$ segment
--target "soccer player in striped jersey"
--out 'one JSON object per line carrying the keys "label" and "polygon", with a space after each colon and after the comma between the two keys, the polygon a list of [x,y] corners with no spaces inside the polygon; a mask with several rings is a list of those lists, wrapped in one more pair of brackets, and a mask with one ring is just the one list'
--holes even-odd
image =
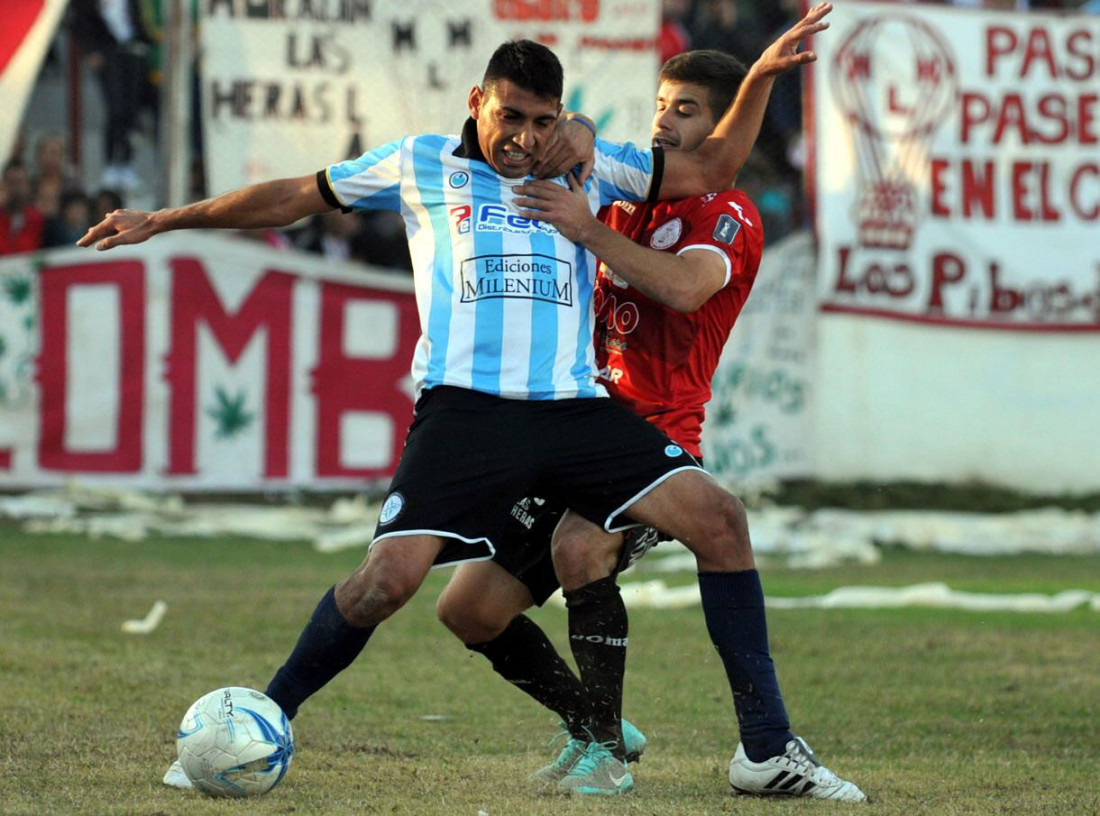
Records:
{"label": "soccer player in striped jersey", "polygon": [[[642,204],[619,202],[600,212],[601,228],[583,202],[556,187],[539,184],[535,199],[520,199],[573,240],[594,249],[601,262],[597,286],[597,363],[610,396],[645,418],[701,460],[701,428],[719,355],[755,280],[764,241],[760,216],[746,194],[735,189],[682,200]],[[484,654],[499,674],[560,715],[569,738],[556,761],[537,772],[534,779],[574,791],[617,792],[585,758],[592,738],[617,741],[627,637],[625,610],[615,594],[614,578],[659,539],[649,527],[614,536],[571,514],[565,517],[552,562],[549,541],[566,508],[553,502],[525,498],[517,505],[505,535],[520,542],[499,548],[492,562],[461,565],[439,600],[439,618],[474,651]],[[768,649],[762,595],[747,536],[741,551],[712,548],[707,541],[685,541],[697,558],[708,626],[727,671],[742,737],[730,766],[730,783],[740,792],[863,801],[860,789],[819,765],[804,740],[792,735]],[[652,131],[652,141],[668,150],[693,150],[702,142],[729,103],[745,69],[734,57],[714,50],[681,53],[662,67]],[[559,574],[570,613],[570,641],[582,678],[577,678],[543,633],[523,612],[536,603],[540,605],[559,587]],[[625,760],[646,743],[630,723],[623,721],[622,749],[612,751]],[[601,593],[615,600],[592,604]],[[630,284],[615,272],[630,272]]]}
{"label": "soccer player in striped jersey", "polygon": [[[645,522],[681,539],[707,539],[732,548],[745,535],[742,506],[702,470],[692,456],[645,421],[610,400],[597,375],[593,345],[595,257],[551,226],[520,214],[515,190],[544,159],[561,110],[562,70],[551,50],[527,40],[498,47],[468,101],[470,117],[460,136],[410,136],[308,176],[257,184],[194,204],[153,212],[115,210],[77,242],[103,250],[178,229],[278,227],[336,207],[394,209],[406,220],[422,334],[413,362],[417,396],[414,418],[367,557],[359,568],[324,594],[293,650],[266,690],[288,715],[356,658],[379,624],[408,602],[432,567],[492,557],[494,532],[520,495],[548,495],[565,502],[572,511],[612,532]],[[592,172],[581,193],[592,210],[617,200],[680,198],[726,187],[751,149],[774,76],[763,70],[741,92],[708,139],[694,152],[651,150],[597,142]],[[610,770],[618,790],[629,790],[633,779],[617,757],[593,743],[592,758]],[[801,24],[805,35],[824,28],[830,6],[822,3]],[[790,54],[778,69],[813,61],[812,53]]]}

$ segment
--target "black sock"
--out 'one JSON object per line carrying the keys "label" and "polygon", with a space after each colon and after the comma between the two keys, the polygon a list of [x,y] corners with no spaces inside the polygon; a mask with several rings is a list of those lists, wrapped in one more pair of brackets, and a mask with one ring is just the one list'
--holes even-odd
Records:
{"label": "black sock", "polygon": [[353,662],[366,644],[376,627],[361,628],[350,625],[337,608],[334,596],[334,588],[330,588],[318,605],[286,662],[278,671],[267,687],[266,694],[279,704],[288,717],[292,719],[304,701]]}
{"label": "black sock", "polygon": [[485,643],[466,645],[470,650],[484,655],[498,674],[543,705],[559,715],[572,736],[588,741],[587,728],[590,713],[584,687],[579,679],[558,653],[541,628],[525,615],[518,615],[499,636]]}
{"label": "black sock", "polygon": [[773,662],[769,652],[763,590],[756,569],[747,571],[699,573],[698,577],[705,618],[710,636],[724,665],[732,693],[742,741],[748,758],[755,762],[784,753],[786,744],[792,737]]}
{"label": "black sock", "polygon": [[614,754],[621,759],[624,755],[621,727],[622,694],[626,660],[628,623],[626,610],[614,577],[610,576],[564,594],[569,615],[570,644],[588,697],[593,708],[590,730],[594,742],[615,743]]}

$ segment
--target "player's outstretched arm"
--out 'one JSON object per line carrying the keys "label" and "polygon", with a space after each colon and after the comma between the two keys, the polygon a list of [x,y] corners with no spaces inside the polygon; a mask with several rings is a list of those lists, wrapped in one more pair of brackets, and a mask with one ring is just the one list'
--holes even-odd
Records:
{"label": "player's outstretched arm", "polygon": [[759,133],[775,78],[786,71],[812,63],[817,59],[814,51],[798,51],[805,38],[824,30],[830,25],[822,19],[833,9],[831,3],[824,2],[812,7],[803,18],[782,34],[767,48],[750,68],[734,101],[723,115],[707,140],[693,152],[673,151],[666,153],[666,165],[659,194],[661,199],[677,199],[730,188],[742,166],[749,156]]}
{"label": "player's outstretched arm", "polygon": [[149,212],[123,209],[111,212],[76,242],[78,246],[107,250],[115,246],[141,243],[160,233],[178,229],[211,228],[243,229],[286,226],[304,217],[333,209],[320,194],[314,174],[305,177],[283,179],[252,185],[212,198],[181,207]]}
{"label": "player's outstretched arm", "polygon": [[523,216],[550,222],[568,239],[586,247],[632,286],[651,298],[679,312],[694,312],[726,283],[726,268],[719,255],[707,250],[688,251],[681,255],[656,251],[638,244],[602,223],[593,215],[581,184],[573,175],[568,175],[569,189],[549,181],[528,182],[518,187],[515,202]]}

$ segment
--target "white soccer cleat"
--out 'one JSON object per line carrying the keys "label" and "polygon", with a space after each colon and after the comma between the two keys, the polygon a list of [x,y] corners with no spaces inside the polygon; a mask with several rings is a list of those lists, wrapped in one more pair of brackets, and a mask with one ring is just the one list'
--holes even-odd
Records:
{"label": "white soccer cleat", "polygon": [[787,743],[785,753],[759,762],[750,761],[744,751],[743,745],[739,743],[729,768],[730,785],[739,793],[755,795],[783,795],[852,802],[868,801],[866,795],[854,784],[840,778],[817,761],[812,751],[802,738],[796,737]]}
{"label": "white soccer cleat", "polygon": [[193,784],[185,773],[179,760],[175,760],[168,768],[163,778],[162,783],[167,786],[187,790],[193,789]]}

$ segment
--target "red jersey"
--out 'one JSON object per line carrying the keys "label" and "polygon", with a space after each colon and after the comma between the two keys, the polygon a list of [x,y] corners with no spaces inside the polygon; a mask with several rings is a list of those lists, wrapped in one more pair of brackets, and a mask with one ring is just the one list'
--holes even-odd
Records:
{"label": "red jersey", "polygon": [[678,201],[664,201],[651,205],[617,202],[600,212],[603,222],[645,247],[679,254],[696,248],[719,253],[725,260],[728,272],[726,284],[695,312],[683,314],[656,302],[630,287],[601,261],[594,294],[597,319],[595,342],[600,379],[614,398],[652,423],[694,455],[700,456],[701,428],[714,374],[726,340],[750,292],[762,256],[763,230],[759,212],[743,192],[734,190]]}

